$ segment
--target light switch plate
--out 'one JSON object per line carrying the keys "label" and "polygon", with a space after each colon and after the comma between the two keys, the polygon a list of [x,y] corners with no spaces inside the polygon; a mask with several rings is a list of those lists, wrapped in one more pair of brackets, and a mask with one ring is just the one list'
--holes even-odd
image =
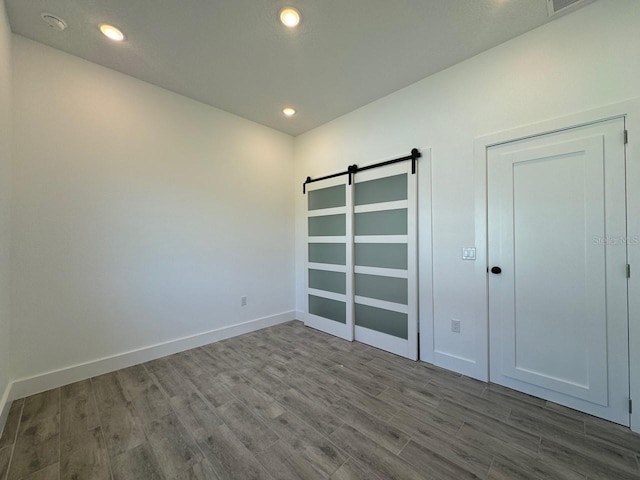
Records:
{"label": "light switch plate", "polygon": [[476,258],[476,248],[474,247],[463,247],[462,250],[462,259],[465,260],[475,260]]}
{"label": "light switch plate", "polygon": [[454,333],[460,333],[461,329],[461,324],[460,320],[456,319],[452,319],[451,322],[451,331]]}

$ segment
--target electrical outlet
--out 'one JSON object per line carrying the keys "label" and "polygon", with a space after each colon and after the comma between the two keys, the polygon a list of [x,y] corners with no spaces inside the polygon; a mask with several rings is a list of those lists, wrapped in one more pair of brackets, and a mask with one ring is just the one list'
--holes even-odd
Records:
{"label": "electrical outlet", "polygon": [[460,333],[461,329],[461,324],[460,320],[456,319],[452,319],[451,322],[451,331],[455,333]]}
{"label": "electrical outlet", "polygon": [[246,306],[248,301],[247,296],[242,296],[241,299],[241,306]]}

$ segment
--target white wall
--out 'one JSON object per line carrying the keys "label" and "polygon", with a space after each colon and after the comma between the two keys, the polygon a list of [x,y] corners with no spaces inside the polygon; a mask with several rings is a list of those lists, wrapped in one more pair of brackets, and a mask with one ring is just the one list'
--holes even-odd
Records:
{"label": "white wall", "polygon": [[[461,247],[475,245],[474,218],[474,139],[483,135],[557,117],[640,96],[640,2],[636,0],[602,0],[561,18],[296,138],[295,147],[296,171],[296,280],[298,309],[304,305],[304,199],[299,188],[305,178],[340,170],[353,163],[364,164],[408,153],[412,147],[432,147],[433,209],[433,232],[434,332],[421,332],[433,336],[438,364],[481,378],[487,374],[479,353],[487,348],[481,342],[482,314],[474,306],[476,292],[484,287],[484,275],[477,276],[474,262],[461,260]],[[461,319],[461,334],[451,333],[451,318]],[[422,291],[420,308],[431,308],[425,301],[426,292]]]}
{"label": "white wall", "polygon": [[11,147],[10,143],[11,119],[11,34],[5,10],[4,0],[0,0],[0,432],[3,424],[3,403],[5,392],[11,378],[10,361],[10,346],[9,342],[10,332],[9,276],[10,266],[9,258],[10,240],[9,230],[10,216],[10,161]]}
{"label": "white wall", "polygon": [[[15,378],[23,378],[238,323],[294,310],[293,149],[292,137],[15,35],[13,39],[14,78],[14,131],[12,241],[12,353]],[[248,296],[248,307],[239,306],[242,295]]]}
{"label": "white wall", "polygon": [[[640,44],[636,41],[640,22],[640,2],[633,0],[602,0],[296,138],[294,176],[291,137],[13,35],[14,132],[11,269],[13,378],[23,378],[249,320],[294,309],[293,200],[295,196],[295,282],[297,307],[304,305],[304,199],[300,192],[303,178],[407,153],[411,147],[433,148],[434,341],[442,364],[478,377],[478,313],[466,295],[483,287],[472,263],[460,260],[460,248],[475,244],[473,142],[479,136],[640,96]],[[0,17],[0,119],[8,114],[6,49],[9,45],[7,23]],[[2,291],[8,269],[0,267],[0,342],[7,342],[8,297]],[[0,122],[0,182],[7,182],[8,129]],[[0,224],[0,262],[7,260],[8,228]],[[8,377],[5,345],[0,343],[0,389]],[[0,188],[0,222],[7,219],[7,188]],[[462,333],[450,333],[450,318],[462,320]],[[240,308],[241,295],[249,296],[249,306]]]}

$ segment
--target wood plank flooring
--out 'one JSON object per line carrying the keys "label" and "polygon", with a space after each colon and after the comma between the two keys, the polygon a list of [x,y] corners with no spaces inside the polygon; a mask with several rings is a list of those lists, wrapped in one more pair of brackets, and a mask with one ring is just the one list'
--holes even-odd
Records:
{"label": "wood plank flooring", "polygon": [[300,322],[291,322],[56,389],[13,402],[0,444],[0,480],[124,480],[329,479],[333,480],[434,479],[640,479],[640,436],[624,428],[548,402],[497,386],[489,385],[421,362],[415,363],[358,343],[350,343],[304,327]]}

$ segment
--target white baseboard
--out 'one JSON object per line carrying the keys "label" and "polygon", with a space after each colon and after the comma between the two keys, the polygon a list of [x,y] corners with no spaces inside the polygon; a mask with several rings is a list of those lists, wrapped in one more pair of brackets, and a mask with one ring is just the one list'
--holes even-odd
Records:
{"label": "white baseboard", "polygon": [[[25,378],[14,380],[8,387],[3,398],[7,404],[14,400],[86,379],[118,370],[173,354],[272,326],[295,319],[296,311],[289,311],[229,326],[190,336],[177,339],[103,358]],[[3,416],[5,408],[8,414],[8,407],[0,403]]]}
{"label": "white baseboard", "polygon": [[8,417],[9,412],[11,405],[10,395],[12,387],[12,382],[9,382],[0,398],[0,436],[1,436]]}

